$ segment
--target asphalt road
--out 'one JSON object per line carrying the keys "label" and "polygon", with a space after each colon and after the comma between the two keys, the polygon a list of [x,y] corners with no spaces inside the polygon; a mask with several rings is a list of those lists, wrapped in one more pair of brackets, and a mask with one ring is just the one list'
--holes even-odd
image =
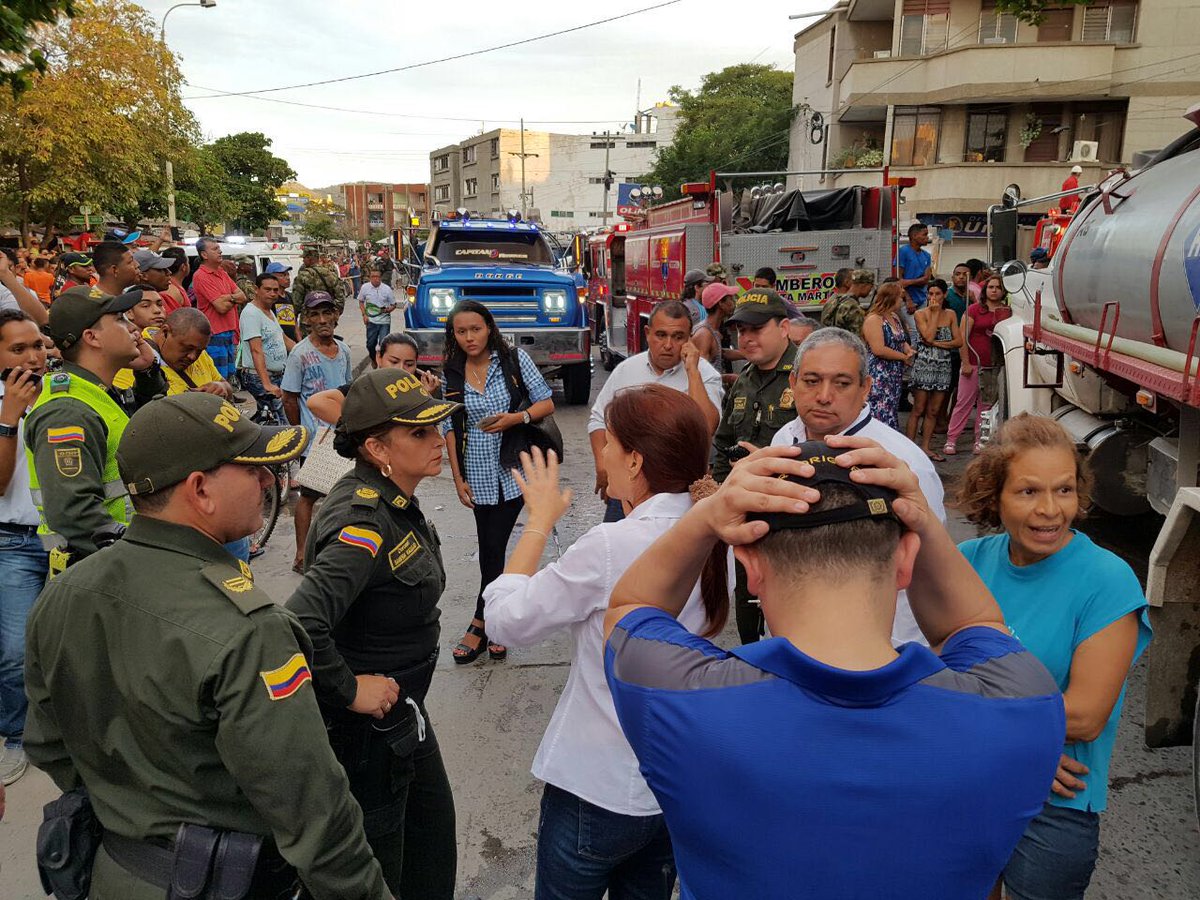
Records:
{"label": "asphalt road", "polygon": [[[455,792],[459,841],[459,897],[504,900],[532,897],[535,841],[541,785],[529,773],[529,765],[567,677],[570,647],[565,635],[530,649],[511,649],[507,662],[495,663],[484,659],[464,668],[454,665],[449,652],[470,619],[478,586],[473,517],[457,500],[448,471],[422,484],[417,496],[441,533],[449,580],[443,600],[443,651],[428,703]],[[1141,738],[1145,661],[1131,677],[1111,774],[1109,810],[1102,816],[1101,855],[1088,900],[1193,900],[1200,895],[1200,842],[1191,793],[1191,748],[1147,751]],[[34,839],[42,805],[57,793],[43,773],[32,770],[9,790],[7,817],[0,824],[0,899],[42,898],[33,861]],[[602,504],[592,496],[592,464],[585,431],[587,408],[560,405],[556,415],[566,441],[563,481],[577,493],[574,506],[557,528],[562,550],[603,517]],[[264,556],[254,564],[256,580],[282,603],[300,579],[289,571],[295,539],[290,515],[285,512]],[[1148,528],[1100,521],[1091,524],[1144,575]],[[345,316],[340,330],[362,360],[362,327],[355,315]],[[949,494],[966,460],[961,455],[943,466]],[[975,536],[974,527],[952,515],[951,531],[959,540]],[[737,641],[732,627],[720,639],[729,646]],[[592,391],[598,389],[605,375],[598,366]]]}

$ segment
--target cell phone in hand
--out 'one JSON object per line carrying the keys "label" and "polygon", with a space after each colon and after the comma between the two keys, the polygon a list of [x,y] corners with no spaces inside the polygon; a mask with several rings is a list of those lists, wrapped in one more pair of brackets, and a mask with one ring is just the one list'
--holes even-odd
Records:
{"label": "cell phone in hand", "polygon": [[[7,382],[12,373],[19,370],[26,371],[20,367],[11,367],[0,370],[0,383]],[[34,374],[31,379],[32,384],[37,384],[41,381],[41,376]]]}
{"label": "cell phone in hand", "polygon": [[502,414],[494,414],[496,415],[489,416],[483,419],[478,423],[478,427],[481,429],[488,427],[498,422],[503,418]]}

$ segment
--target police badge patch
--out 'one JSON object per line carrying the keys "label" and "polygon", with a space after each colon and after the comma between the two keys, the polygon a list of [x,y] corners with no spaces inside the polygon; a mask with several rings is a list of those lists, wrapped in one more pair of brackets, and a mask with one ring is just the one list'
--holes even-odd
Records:
{"label": "police badge patch", "polygon": [[71,478],[78,476],[82,470],[81,449],[77,447],[54,448],[54,460],[57,471],[64,477]]}
{"label": "police badge patch", "polygon": [[781,409],[792,409],[794,406],[794,397],[792,389],[790,387],[783,390],[780,397],[780,401],[779,405]]}

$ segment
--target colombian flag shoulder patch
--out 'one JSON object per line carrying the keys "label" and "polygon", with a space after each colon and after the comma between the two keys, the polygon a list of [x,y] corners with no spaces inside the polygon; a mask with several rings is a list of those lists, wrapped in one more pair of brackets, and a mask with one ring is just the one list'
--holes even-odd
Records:
{"label": "colombian flag shoulder patch", "polygon": [[82,426],[65,426],[67,427],[47,428],[47,442],[52,444],[76,441],[81,442],[85,441],[85,434]]}
{"label": "colombian flag shoulder patch", "polygon": [[376,557],[382,544],[382,536],[377,532],[364,527],[354,526],[345,526],[339,533],[336,540],[368,551],[372,557]]}
{"label": "colombian flag shoulder patch", "polygon": [[304,683],[311,681],[312,675],[306,660],[302,653],[296,653],[282,666],[273,670],[260,672],[260,676],[265,683],[269,697],[273,701],[283,700],[295,694]]}

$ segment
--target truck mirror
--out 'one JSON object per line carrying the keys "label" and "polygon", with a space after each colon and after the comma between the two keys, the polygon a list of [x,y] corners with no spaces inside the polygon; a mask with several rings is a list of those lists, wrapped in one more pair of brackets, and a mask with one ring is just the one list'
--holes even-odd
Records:
{"label": "truck mirror", "polygon": [[999,271],[1005,290],[1009,293],[1020,293],[1025,287],[1027,268],[1023,262],[1013,260],[1004,264]]}
{"label": "truck mirror", "polygon": [[1021,201],[1022,197],[1020,186],[1018,184],[1012,183],[1005,188],[1003,193],[1002,204],[1005,208],[1013,208]]}

